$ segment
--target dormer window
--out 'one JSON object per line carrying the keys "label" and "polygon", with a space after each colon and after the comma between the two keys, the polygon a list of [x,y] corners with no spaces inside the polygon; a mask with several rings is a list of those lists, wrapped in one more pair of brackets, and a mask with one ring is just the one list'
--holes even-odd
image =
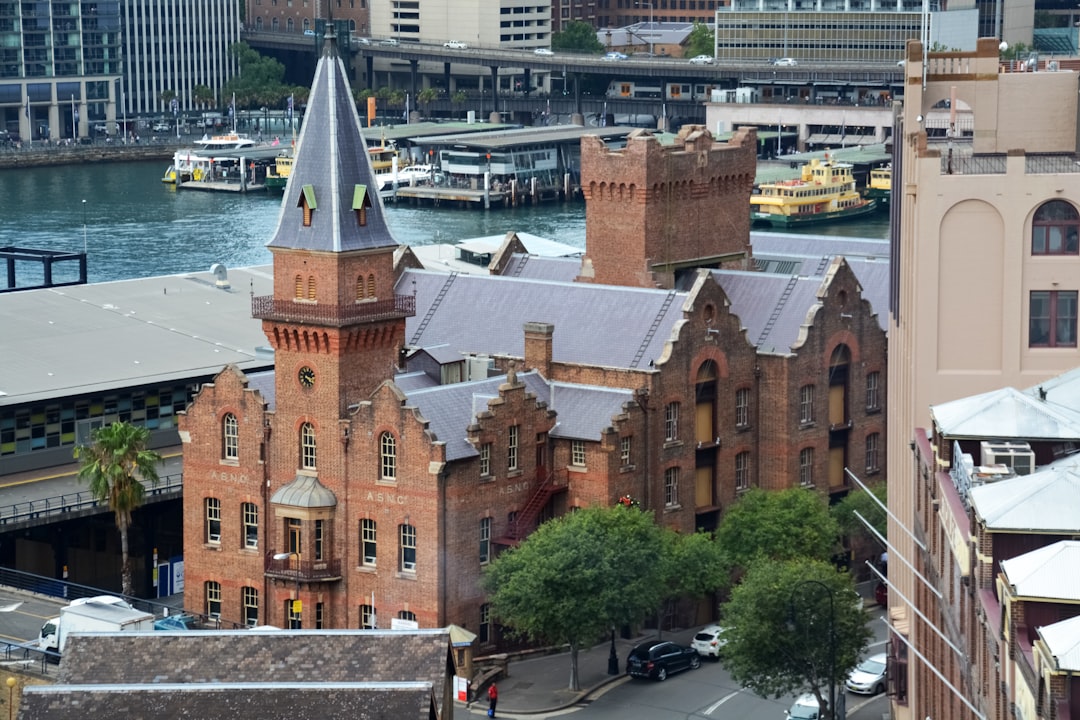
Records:
{"label": "dormer window", "polygon": [[362,227],[367,225],[367,211],[372,205],[372,201],[365,185],[354,185],[354,194],[352,208],[356,214],[358,225]]}
{"label": "dormer window", "polygon": [[317,207],[313,185],[304,185],[301,189],[300,196],[298,200],[297,206],[303,209],[303,223],[304,227],[311,227],[313,214]]}

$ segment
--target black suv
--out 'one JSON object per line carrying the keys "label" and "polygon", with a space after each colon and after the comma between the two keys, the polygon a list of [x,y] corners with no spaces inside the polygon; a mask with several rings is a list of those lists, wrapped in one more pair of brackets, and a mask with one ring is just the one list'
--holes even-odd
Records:
{"label": "black suv", "polygon": [[647,678],[662,681],[670,674],[687,669],[697,669],[700,665],[700,657],[694,649],[664,641],[653,641],[636,645],[629,654],[626,665],[628,674],[634,677]]}

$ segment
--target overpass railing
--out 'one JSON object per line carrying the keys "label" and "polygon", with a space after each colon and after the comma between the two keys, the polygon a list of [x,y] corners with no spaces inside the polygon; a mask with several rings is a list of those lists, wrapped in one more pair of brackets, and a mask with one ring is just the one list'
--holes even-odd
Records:
{"label": "overpass railing", "polygon": [[[101,506],[103,513],[108,511],[107,502],[97,500],[89,490],[17,503],[0,507],[0,526],[36,519],[63,515]],[[156,496],[179,495],[182,490],[182,472],[161,477],[156,485],[146,485],[146,496],[164,499]]]}

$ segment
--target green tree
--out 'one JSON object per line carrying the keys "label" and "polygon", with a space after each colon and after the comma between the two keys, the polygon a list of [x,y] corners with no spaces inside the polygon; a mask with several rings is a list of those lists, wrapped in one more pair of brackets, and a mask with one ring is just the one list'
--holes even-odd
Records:
{"label": "green tree", "polygon": [[850,574],[839,573],[828,563],[806,559],[778,562],[762,559],[752,565],[723,608],[726,641],[720,658],[734,680],[761,696],[774,698],[805,691],[814,693],[822,707],[827,705],[829,682],[838,684],[838,693],[843,691],[843,683],[872,636],[865,613],[856,602]]}
{"label": "green tree", "polygon": [[147,428],[123,422],[116,422],[93,431],[91,444],[76,446],[73,457],[80,462],[79,478],[88,482],[91,494],[100,502],[106,502],[115,515],[115,520],[120,534],[122,559],[121,570],[123,595],[132,596],[134,592],[129,553],[128,531],[132,521],[132,513],[142,505],[145,492],[144,481],[156,485],[158,480],[157,465],[161,459],[159,454],[147,448],[150,433]]}
{"label": "green tree", "polygon": [[171,89],[167,89],[162,91],[160,95],[160,99],[164,107],[168,109],[173,99],[177,98],[177,94]]}
{"label": "green tree", "polygon": [[416,98],[418,104],[424,111],[425,117],[427,114],[427,110],[431,103],[439,99],[440,91],[438,88],[428,87],[418,91]]}
{"label": "green tree", "polygon": [[[725,586],[726,570],[719,544],[707,533],[680,534],[664,528],[663,533],[665,544],[659,558],[664,577],[662,584],[665,589],[664,606],[665,611],[677,599],[687,597],[699,600],[705,595]],[[658,622],[658,628],[663,626]]]}
{"label": "green tree", "polygon": [[759,557],[780,561],[796,558],[805,558],[828,561],[835,552],[838,544],[839,530],[835,520],[830,514],[825,501],[819,494],[802,488],[792,488],[779,491],[753,489],[743,494],[727,513],[717,531],[717,541],[720,545],[730,577],[736,578]]}
{"label": "green tree", "polygon": [[597,38],[595,27],[585,22],[574,20],[564,25],[564,29],[552,35],[551,44],[553,50],[573,51],[591,53],[600,53],[605,49]]}
{"label": "green tree", "polygon": [[285,71],[284,65],[275,59],[263,56],[245,43],[241,42],[230,46],[230,52],[237,62],[240,71],[228,81],[222,91],[224,98],[236,94],[238,108],[251,108],[259,105],[259,99],[269,94],[283,99],[289,94],[289,90],[283,83]]}
{"label": "green tree", "polygon": [[196,105],[204,109],[214,104],[215,99],[213,91],[206,85],[200,84],[193,87],[193,100]]}
{"label": "green tree", "polygon": [[544,523],[518,546],[499,555],[486,569],[483,584],[489,594],[493,615],[517,634],[539,642],[566,643],[570,646],[570,690],[579,691],[578,653],[583,644],[595,642],[614,627],[637,622],[656,609],[665,592],[658,550],[665,545],[661,530],[654,522],[651,514],[630,508],[589,507]]}
{"label": "green tree", "polygon": [[457,90],[451,97],[451,103],[460,110],[468,100],[468,96],[466,92],[462,90]]}
{"label": "green tree", "polygon": [[843,535],[854,538],[858,537],[870,542],[878,542],[877,538],[855,514],[861,515],[883,538],[887,533],[887,515],[881,505],[887,504],[887,487],[884,481],[868,486],[874,497],[860,488],[853,491],[831,508],[831,513]]}
{"label": "green tree", "polygon": [[695,22],[691,31],[687,36],[684,47],[684,57],[694,57],[700,55],[706,55],[713,56],[715,52],[715,34],[706,24]]}

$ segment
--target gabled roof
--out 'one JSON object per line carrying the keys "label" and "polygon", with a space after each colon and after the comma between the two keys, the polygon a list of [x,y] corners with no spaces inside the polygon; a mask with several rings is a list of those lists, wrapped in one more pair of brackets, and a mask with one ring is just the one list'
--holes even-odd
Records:
{"label": "gabled roof", "polygon": [[712,274],[731,302],[730,312],[738,317],[746,330],[748,341],[762,353],[788,355],[799,338],[802,327],[808,322],[810,309],[819,303],[818,294],[823,281],[822,277],[804,277],[766,274],[758,272],[713,270]]}
{"label": "gabled roof", "polygon": [[1069,540],[1055,543],[1001,562],[1001,569],[1016,595],[1026,598],[1038,598],[1047,600],[1080,601],[1080,573],[1075,572],[1080,565],[1080,541]]}
{"label": "gabled roof", "polygon": [[[581,283],[545,282],[519,278],[442,273],[411,269],[402,274],[396,287],[397,294],[416,294],[417,315],[406,320],[405,344],[416,346],[447,344],[459,352],[497,354],[524,357],[524,322],[544,322],[554,324],[553,356],[556,361],[610,367],[647,369],[652,361],[660,360],[673,328],[682,319],[686,293]],[[606,318],[619,318],[616,323]]]}
{"label": "gabled roof", "polygon": [[1046,402],[1052,403],[1070,408],[1080,408],[1080,366],[1026,389],[1024,392],[1036,398],[1045,398]]}
{"label": "gabled roof", "polygon": [[570,438],[582,440],[599,441],[604,430],[612,425],[612,418],[623,413],[625,404],[633,401],[633,391],[625,389],[589,386],[552,382],[550,390],[551,394],[549,406],[557,412],[557,425],[550,434],[554,437]]}
{"label": "gabled roof", "polygon": [[952,438],[1004,438],[1057,440],[1080,439],[1080,413],[1060,405],[1044,402],[1029,394],[1009,387],[988,392],[932,406],[930,411],[935,425],[943,435]]}
{"label": "gabled roof", "polygon": [[1043,533],[1080,533],[1080,516],[1075,509],[1080,506],[1080,475],[1076,463],[1068,464],[1059,463],[1028,475],[1011,478],[971,488],[970,499],[976,517],[981,518],[990,531],[1023,531]]}
{"label": "gabled roof", "polygon": [[[354,208],[359,186],[374,187],[374,174],[360,129],[360,123],[352,95],[346,67],[339,54],[333,30],[328,26],[324,47],[316,68],[301,134],[298,140],[294,165],[286,187],[274,235],[267,245],[272,248],[288,248],[328,252],[340,252],[398,246],[385,221],[383,205],[377,193],[365,193],[370,200],[364,225],[359,225]],[[301,203],[312,209],[310,225],[304,226],[305,212],[297,207]]]}
{"label": "gabled roof", "polygon": [[555,258],[517,253],[512,256],[501,274],[506,277],[515,277],[527,279],[562,282],[574,282],[576,277],[580,274],[581,266],[581,258]]}
{"label": "gabled roof", "polygon": [[[1037,629],[1051,655],[1057,661],[1057,671],[1070,672],[1080,671],[1080,615],[1049,625],[1041,627]],[[1075,568],[1070,570],[1075,575]]]}

